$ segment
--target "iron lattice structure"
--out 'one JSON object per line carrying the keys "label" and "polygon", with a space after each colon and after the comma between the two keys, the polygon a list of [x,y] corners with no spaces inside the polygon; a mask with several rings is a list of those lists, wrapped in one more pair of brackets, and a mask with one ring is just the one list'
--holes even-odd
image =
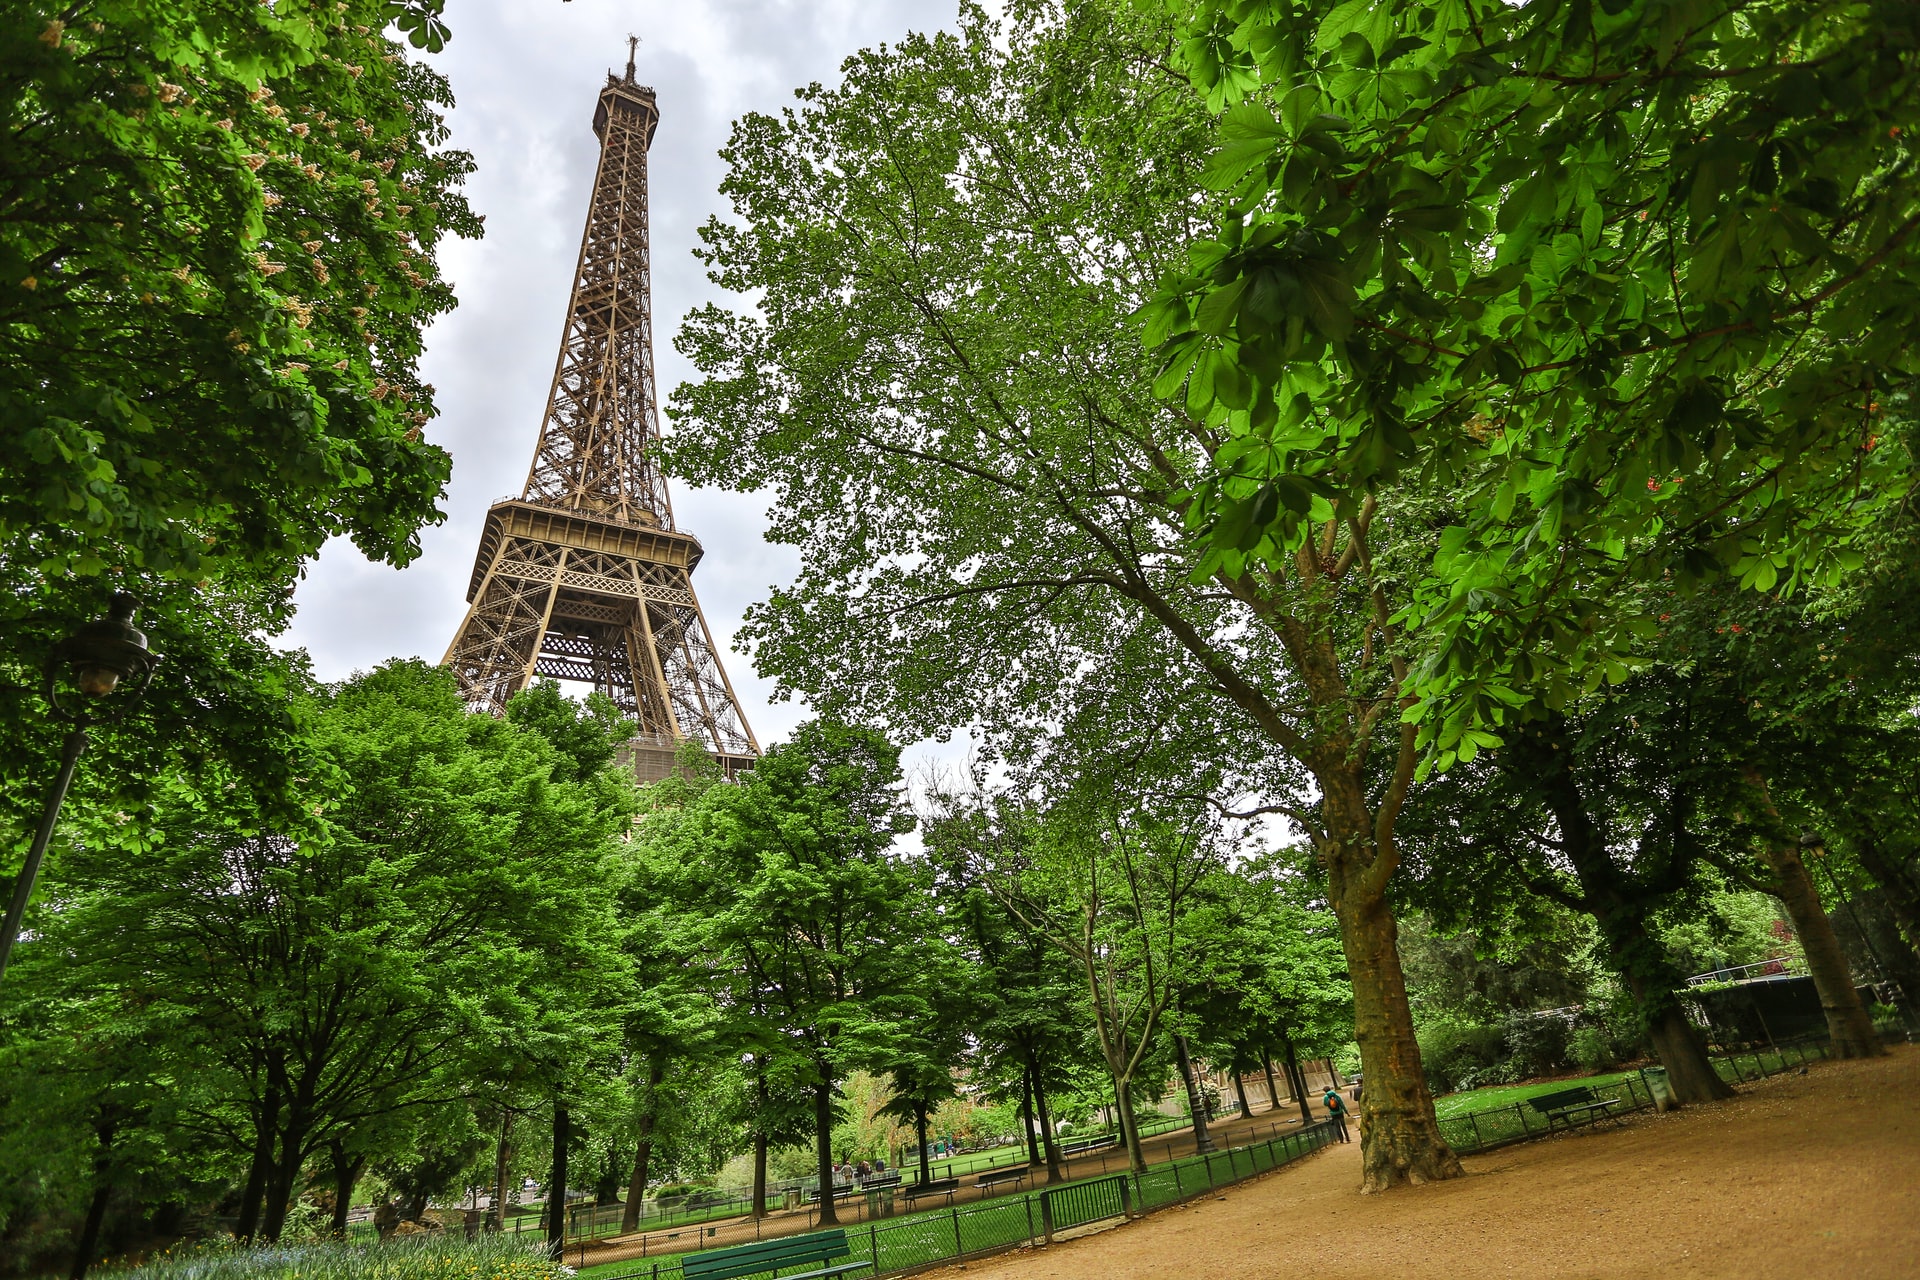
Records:
{"label": "iron lattice structure", "polygon": [[678,743],[696,738],[733,773],[758,757],[758,747],[710,639],[690,578],[703,553],[697,538],[677,528],[654,450],[659,434],[651,329],[647,154],[659,119],[654,91],[636,83],[631,57],[623,79],[609,74],[592,122],[602,147],[546,416],[524,492],[489,509],[467,594],[470,607],[445,657],[470,707],[500,715],[509,697],[538,676],[587,683],[612,698],[640,727],[628,754],[642,779],[664,776]]}

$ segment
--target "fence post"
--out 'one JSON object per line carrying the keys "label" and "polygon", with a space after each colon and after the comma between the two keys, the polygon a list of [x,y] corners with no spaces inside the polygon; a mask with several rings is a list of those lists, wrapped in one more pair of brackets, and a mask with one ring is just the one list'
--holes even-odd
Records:
{"label": "fence post", "polygon": [[878,1276],[879,1272],[877,1249],[877,1234],[875,1225],[870,1221],[869,1226],[870,1245],[873,1273]]}
{"label": "fence post", "polygon": [[956,1257],[962,1256],[964,1252],[961,1235],[957,1206],[953,1206],[951,1210],[956,1244]]}
{"label": "fence post", "polygon": [[1120,1182],[1120,1192],[1123,1217],[1132,1218],[1130,1205],[1129,1190],[1127,1179],[1123,1176]]}
{"label": "fence post", "polygon": [[1176,1181],[1176,1197],[1184,1196],[1184,1190],[1180,1173],[1179,1164],[1176,1162],[1171,1165]]}
{"label": "fence post", "polygon": [[[1027,1220],[1027,1235],[1030,1242],[1035,1239],[1033,1223],[1033,1194],[1025,1196],[1025,1204]],[[1042,1207],[1042,1221],[1044,1226],[1046,1222],[1047,1208],[1046,1192],[1041,1192],[1040,1196]],[[1047,1233],[1049,1240],[1051,1234],[1049,1229]]]}

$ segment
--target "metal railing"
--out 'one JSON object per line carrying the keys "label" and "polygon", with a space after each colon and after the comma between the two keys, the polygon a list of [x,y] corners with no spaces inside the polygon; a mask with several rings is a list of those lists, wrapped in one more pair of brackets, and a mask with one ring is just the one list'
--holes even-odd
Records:
{"label": "metal railing", "polygon": [[1687,978],[1687,986],[1692,987],[1738,982],[1754,978],[1782,976],[1803,976],[1809,972],[1803,957],[1780,957],[1743,965],[1719,969]]}
{"label": "metal railing", "polygon": [[[1609,1115],[1623,1115],[1651,1109],[1655,1103],[1643,1069],[1602,1085],[1578,1078],[1559,1082],[1562,1088],[1590,1087],[1597,1099],[1613,1099],[1616,1105],[1604,1113],[1591,1113],[1575,1126],[1566,1121],[1552,1122],[1523,1098],[1514,1104],[1466,1113],[1438,1120],[1441,1134],[1457,1154],[1474,1154],[1592,1124]],[[1745,1083],[1793,1070],[1828,1056],[1828,1043],[1814,1037],[1732,1051],[1722,1050],[1709,1055],[1715,1070],[1731,1083]]]}

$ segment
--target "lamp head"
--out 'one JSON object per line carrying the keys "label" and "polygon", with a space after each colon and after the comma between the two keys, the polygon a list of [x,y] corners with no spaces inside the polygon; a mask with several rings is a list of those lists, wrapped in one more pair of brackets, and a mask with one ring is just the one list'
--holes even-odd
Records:
{"label": "lamp head", "polygon": [[129,680],[138,678],[142,687],[159,657],[148,649],[146,635],[132,624],[139,602],[125,593],[114,593],[107,617],[81,626],[55,647],[48,668],[64,665],[70,669],[81,692],[89,699],[105,698]]}

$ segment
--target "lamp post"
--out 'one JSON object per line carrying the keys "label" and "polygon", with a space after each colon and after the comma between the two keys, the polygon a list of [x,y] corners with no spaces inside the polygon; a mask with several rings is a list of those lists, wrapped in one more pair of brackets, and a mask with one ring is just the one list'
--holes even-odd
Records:
{"label": "lamp post", "polygon": [[[148,650],[145,634],[131,625],[139,603],[130,595],[115,593],[107,617],[84,625],[53,647],[44,666],[44,694],[55,715],[73,724],[63,743],[61,765],[27,858],[16,881],[0,933],[0,977],[4,973],[47,847],[81,755],[87,744],[87,726],[116,717],[143,692],[160,657]],[[69,672],[83,697],[98,706],[128,683],[110,711],[63,702],[58,691],[63,670]]]}

